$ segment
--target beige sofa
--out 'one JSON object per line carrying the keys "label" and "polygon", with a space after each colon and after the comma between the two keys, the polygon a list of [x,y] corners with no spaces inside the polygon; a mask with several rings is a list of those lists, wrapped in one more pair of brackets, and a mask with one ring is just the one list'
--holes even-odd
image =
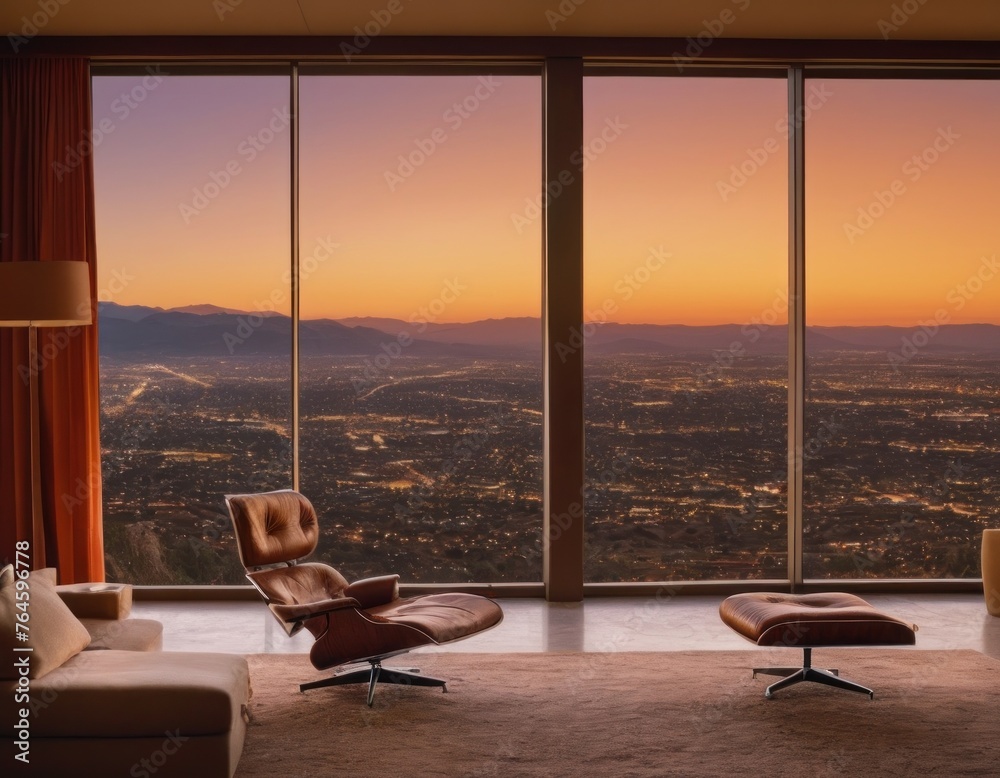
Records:
{"label": "beige sofa", "polygon": [[[0,575],[0,720],[5,764],[17,767],[12,774],[29,776],[163,777],[228,778],[234,774],[243,746],[249,690],[248,668],[244,658],[221,653],[160,652],[162,627],[156,621],[127,618],[132,590],[112,585],[54,586],[53,571],[34,571],[21,583],[8,565]],[[29,642],[19,641],[17,622],[28,627]]]}

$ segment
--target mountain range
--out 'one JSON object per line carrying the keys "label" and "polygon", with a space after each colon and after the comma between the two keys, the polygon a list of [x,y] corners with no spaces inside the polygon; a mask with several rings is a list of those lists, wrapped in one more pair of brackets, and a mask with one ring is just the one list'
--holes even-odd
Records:
{"label": "mountain range", "polygon": [[[105,356],[141,356],[284,355],[290,352],[291,318],[277,313],[254,313],[205,304],[168,309],[100,303],[100,351]],[[313,319],[300,321],[300,353],[304,355],[374,356],[400,348],[409,356],[438,356],[494,357],[541,352],[541,321],[532,317],[489,319],[465,323],[411,322],[392,318],[358,317],[341,319]],[[588,353],[606,355],[624,354],[677,355],[711,354],[718,351],[759,355],[784,354],[788,348],[786,326],[724,324],[708,326],[594,323],[582,328]],[[906,356],[911,348],[926,353],[980,353],[1000,356],[1000,326],[989,324],[940,325],[936,330],[887,326],[808,327],[806,343],[809,353],[836,351],[894,352]]]}

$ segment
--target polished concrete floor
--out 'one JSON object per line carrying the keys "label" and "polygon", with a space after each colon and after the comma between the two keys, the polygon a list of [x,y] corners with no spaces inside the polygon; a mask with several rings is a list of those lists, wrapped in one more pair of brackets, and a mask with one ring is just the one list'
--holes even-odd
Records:
{"label": "polished concrete floor", "polygon": [[[755,647],[727,628],[717,616],[722,596],[686,595],[666,600],[650,598],[595,598],[576,604],[554,604],[534,599],[499,599],[506,617],[499,627],[461,642],[419,650],[496,653],[573,651],[580,652],[724,650],[749,649]],[[288,637],[261,602],[137,602],[132,611],[134,617],[157,619],[164,624],[164,649],[178,651],[213,651],[235,653],[307,653],[312,642],[309,634]],[[912,595],[865,595],[866,599],[880,609],[918,625],[916,650],[947,649],[974,649],[1000,660],[1000,618],[988,616],[981,594],[916,594]]]}

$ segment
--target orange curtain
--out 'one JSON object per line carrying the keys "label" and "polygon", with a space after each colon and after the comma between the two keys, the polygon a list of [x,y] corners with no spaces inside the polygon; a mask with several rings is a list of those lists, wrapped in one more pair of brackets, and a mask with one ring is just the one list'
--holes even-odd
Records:
{"label": "orange curtain", "polygon": [[[94,325],[74,328],[39,328],[36,373],[40,394],[42,532],[33,527],[31,493],[28,339],[26,328],[0,329],[0,443],[3,452],[0,473],[0,555],[14,561],[16,542],[44,536],[42,548],[31,548],[32,567],[58,566],[60,583],[104,580],[99,429],[98,344],[95,296]],[[23,58],[0,58],[0,261],[81,260],[90,264],[92,296],[96,294],[93,166],[91,140],[91,84],[87,59]]]}

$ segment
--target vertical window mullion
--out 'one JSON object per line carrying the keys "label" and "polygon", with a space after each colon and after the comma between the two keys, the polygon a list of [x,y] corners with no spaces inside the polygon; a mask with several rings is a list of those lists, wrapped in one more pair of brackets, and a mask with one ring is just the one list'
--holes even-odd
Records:
{"label": "vertical window mullion", "polygon": [[805,340],[805,222],[804,71],[800,65],[789,68],[788,87],[789,167],[789,264],[788,373],[788,575],[793,591],[803,583],[803,538],[804,444]]}
{"label": "vertical window mullion", "polygon": [[583,145],[583,64],[580,58],[547,58],[544,77],[544,265],[543,298],[544,373],[544,546],[543,577],[547,601],[579,601],[583,599],[584,485],[583,348],[558,348],[559,344],[573,344],[583,327],[583,177],[581,167],[572,163]]}
{"label": "vertical window mullion", "polygon": [[291,421],[292,489],[300,489],[299,436],[300,429],[299,376],[299,329],[300,307],[299,251],[299,64],[292,63],[290,77],[290,205],[290,237],[291,335]]}

